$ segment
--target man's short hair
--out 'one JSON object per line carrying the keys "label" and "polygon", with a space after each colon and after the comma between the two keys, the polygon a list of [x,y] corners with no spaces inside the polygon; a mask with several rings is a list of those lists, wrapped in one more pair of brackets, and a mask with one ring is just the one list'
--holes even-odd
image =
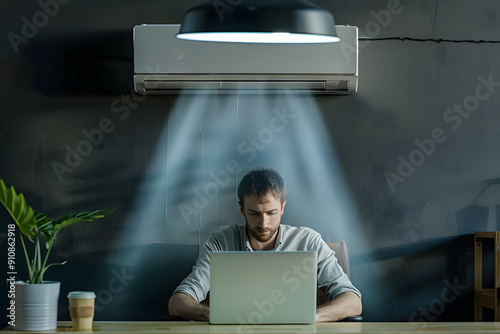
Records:
{"label": "man's short hair", "polygon": [[287,192],[285,182],[282,176],[276,171],[270,168],[262,168],[260,169],[254,170],[245,175],[241,181],[238,188],[238,197],[242,206],[244,206],[244,197],[254,195],[261,199],[265,197],[269,193],[270,193],[283,204],[286,199]]}

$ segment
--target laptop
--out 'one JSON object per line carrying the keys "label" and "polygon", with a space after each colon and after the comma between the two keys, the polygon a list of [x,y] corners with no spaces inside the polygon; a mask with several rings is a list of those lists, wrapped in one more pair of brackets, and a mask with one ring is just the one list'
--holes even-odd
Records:
{"label": "laptop", "polygon": [[316,251],[279,251],[229,252],[212,252],[210,258],[210,324],[310,324],[315,322],[317,281]]}

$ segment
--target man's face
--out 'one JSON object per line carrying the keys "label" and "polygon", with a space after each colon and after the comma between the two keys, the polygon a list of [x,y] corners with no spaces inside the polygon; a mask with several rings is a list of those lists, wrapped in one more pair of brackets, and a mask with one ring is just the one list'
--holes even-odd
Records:
{"label": "man's face", "polygon": [[269,192],[267,195],[260,199],[254,195],[244,197],[244,208],[239,202],[241,213],[245,218],[248,232],[250,238],[254,238],[261,243],[266,243],[270,241],[274,241],[274,238],[277,234],[281,218],[283,214],[286,201],[282,203]]}

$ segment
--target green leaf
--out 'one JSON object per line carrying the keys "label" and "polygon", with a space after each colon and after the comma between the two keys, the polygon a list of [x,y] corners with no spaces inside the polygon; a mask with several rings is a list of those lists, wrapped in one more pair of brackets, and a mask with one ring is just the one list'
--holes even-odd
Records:
{"label": "green leaf", "polygon": [[83,212],[74,214],[70,214],[62,217],[54,222],[54,233],[56,233],[63,228],[68,226],[77,222],[88,221],[88,222],[92,221],[96,219],[102,218],[111,213],[117,209],[102,209],[90,212]]}
{"label": "green leaf", "polygon": [[35,211],[34,210],[36,224],[36,228],[39,234],[43,236],[47,243],[48,242],[53,234],[54,234],[54,221],[46,215],[42,213]]}
{"label": "green leaf", "polygon": [[19,229],[21,233],[28,237],[31,242],[34,242],[35,234],[34,230],[36,225],[34,212],[30,206],[26,202],[23,194],[17,194],[13,186],[7,188],[2,178],[0,180],[0,201],[11,215]]}

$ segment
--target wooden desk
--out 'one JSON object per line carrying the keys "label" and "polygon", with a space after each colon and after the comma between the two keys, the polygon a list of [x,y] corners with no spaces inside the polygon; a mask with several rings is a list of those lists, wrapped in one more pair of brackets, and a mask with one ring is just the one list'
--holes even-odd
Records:
{"label": "wooden desk", "polygon": [[[319,323],[311,325],[257,325],[253,326],[237,325],[210,325],[204,322],[95,322],[92,332],[103,334],[113,333],[152,334],[178,333],[301,333],[375,333],[379,334],[424,333],[445,334],[454,333],[500,333],[500,323],[490,322],[418,323],[399,322],[395,323],[365,323],[361,322],[331,323]],[[40,333],[68,333],[83,332],[72,328],[71,322],[59,322],[57,331],[45,331]],[[8,328],[1,332],[6,334],[35,333],[18,331]]]}

